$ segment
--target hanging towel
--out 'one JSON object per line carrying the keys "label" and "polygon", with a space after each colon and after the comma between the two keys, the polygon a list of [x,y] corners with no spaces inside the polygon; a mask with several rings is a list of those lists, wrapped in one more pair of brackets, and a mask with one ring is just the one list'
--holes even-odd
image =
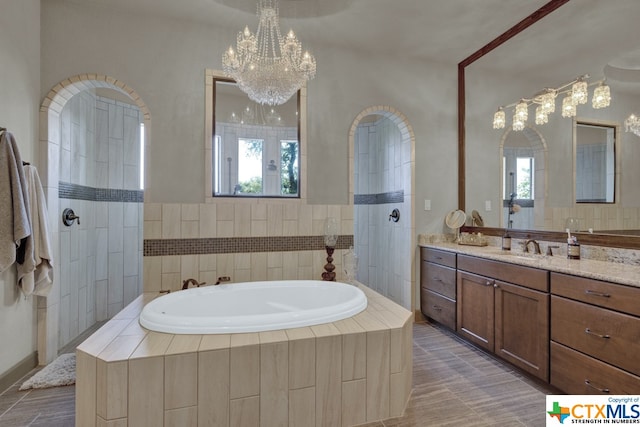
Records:
{"label": "hanging towel", "polygon": [[25,179],[21,157],[15,140],[11,132],[5,131],[0,134],[0,272],[4,271],[16,261],[18,247],[25,248],[27,237],[31,235],[31,228],[28,215],[28,199]]}
{"label": "hanging towel", "polygon": [[29,215],[32,231],[30,239],[32,244],[26,247],[27,251],[31,248],[31,252],[25,253],[25,261],[22,265],[18,264],[18,282],[25,296],[32,294],[43,296],[48,295],[53,281],[53,263],[48,226],[46,200],[37,170],[34,166],[27,165],[24,169],[29,199]]}

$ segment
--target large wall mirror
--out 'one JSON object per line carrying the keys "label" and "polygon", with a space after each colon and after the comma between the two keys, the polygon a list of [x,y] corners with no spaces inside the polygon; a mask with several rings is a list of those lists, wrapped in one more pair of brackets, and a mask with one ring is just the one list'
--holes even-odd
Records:
{"label": "large wall mirror", "polygon": [[[624,120],[640,109],[640,51],[637,41],[640,37],[640,4],[635,0],[604,2],[597,0],[552,1],[541,6],[541,10],[555,2],[554,10],[539,20],[534,12],[534,23],[525,29],[519,29],[490,49],[483,48],[459,66],[461,78],[461,113],[460,204],[468,212],[478,210],[489,228],[511,228],[533,232],[563,232],[567,219],[579,219],[580,231],[592,230],[597,234],[640,235],[640,169],[635,166],[640,156],[640,137],[631,132],[625,132]],[[556,98],[556,112],[549,114],[546,124],[535,124],[535,105],[530,107],[529,118],[523,130],[514,131],[511,127],[514,106],[520,99],[533,97],[550,87],[556,87],[588,74],[588,103],[577,106],[576,117],[562,117],[562,97]],[[611,89],[611,105],[606,108],[593,108],[592,100],[593,89],[603,80]],[[504,129],[493,129],[494,112],[505,105],[507,124]],[[512,192],[516,203],[523,207],[509,218],[509,199]]]}
{"label": "large wall mirror", "polygon": [[299,111],[300,95],[294,96],[284,104],[272,107],[253,102],[239,89],[234,81],[220,78],[214,80],[213,94],[214,116],[212,162],[213,166],[212,185],[214,196],[234,197],[271,197],[294,198],[300,197],[300,116]]}

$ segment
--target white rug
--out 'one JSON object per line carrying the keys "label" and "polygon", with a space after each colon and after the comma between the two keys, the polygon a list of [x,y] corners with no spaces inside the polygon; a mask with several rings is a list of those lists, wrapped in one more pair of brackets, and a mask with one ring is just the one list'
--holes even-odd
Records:
{"label": "white rug", "polygon": [[40,389],[75,384],[75,371],[76,361],[74,352],[61,355],[52,362],[39,371],[29,379],[23,383],[19,389],[21,391],[31,389]]}

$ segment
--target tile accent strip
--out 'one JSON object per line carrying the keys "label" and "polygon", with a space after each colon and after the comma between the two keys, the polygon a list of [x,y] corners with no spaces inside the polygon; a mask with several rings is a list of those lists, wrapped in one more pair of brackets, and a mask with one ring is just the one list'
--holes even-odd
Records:
{"label": "tile accent strip", "polygon": [[59,182],[59,198],[66,199],[71,199],[91,201],[122,202],[127,202],[142,203],[144,198],[144,191],[140,190],[107,189],[103,188],[96,188],[75,184],[63,182]]}
{"label": "tile accent strip", "polygon": [[[324,250],[324,236],[275,236],[271,237],[248,237],[214,238],[168,239],[144,239],[143,256],[191,255],[206,254],[244,253],[257,252],[276,252],[299,251]],[[354,235],[340,235],[335,249],[347,249],[354,244]]]}
{"label": "tile accent strip", "polygon": [[[533,208],[534,206],[534,200],[532,199],[514,199],[514,203],[519,205],[520,207],[525,208]],[[509,207],[509,200],[503,200],[503,207]]]}
{"label": "tile accent strip", "polygon": [[368,205],[381,204],[400,203],[404,203],[404,189],[399,191],[389,192],[385,193],[371,194],[354,194],[354,205]]}

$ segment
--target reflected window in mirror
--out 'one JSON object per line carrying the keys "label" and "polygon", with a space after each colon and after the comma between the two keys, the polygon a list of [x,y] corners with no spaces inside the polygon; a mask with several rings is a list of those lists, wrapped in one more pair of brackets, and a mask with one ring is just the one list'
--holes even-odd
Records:
{"label": "reflected window in mirror", "polygon": [[575,203],[615,203],[616,159],[615,160],[616,126],[590,122],[576,121],[574,132],[575,160]]}
{"label": "reflected window in mirror", "polygon": [[509,132],[505,139],[502,149],[502,192],[503,206],[502,225],[507,228],[527,229],[532,227],[534,223],[534,207],[536,191],[535,187],[536,181],[535,177],[536,165],[534,145],[531,139],[538,136],[531,132]]}
{"label": "reflected window in mirror", "polygon": [[233,80],[216,78],[213,87],[213,148],[212,152],[213,178],[213,195],[228,197],[267,197],[300,198],[300,170],[299,93],[284,104],[272,107],[255,103],[239,89]]}

